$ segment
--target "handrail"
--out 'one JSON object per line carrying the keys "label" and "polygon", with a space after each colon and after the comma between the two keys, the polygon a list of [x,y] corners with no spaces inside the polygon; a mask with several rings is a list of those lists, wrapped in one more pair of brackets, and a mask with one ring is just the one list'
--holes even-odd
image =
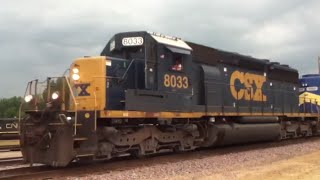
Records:
{"label": "handrail", "polygon": [[94,114],[95,112],[94,117],[94,124],[95,122],[94,127],[94,131],[98,130],[97,129],[97,100],[96,91],[94,91],[95,102],[94,103]]}
{"label": "handrail", "polygon": [[22,107],[24,103],[25,102],[21,102],[20,106],[19,107],[19,113],[18,117],[19,115],[18,122],[18,130],[19,134],[18,132],[19,136],[21,133],[21,127],[20,129],[21,125],[21,119]]}
{"label": "handrail", "polygon": [[131,66],[136,59],[132,59],[128,67],[121,78],[122,81],[129,70]]}
{"label": "handrail", "polygon": [[71,85],[69,81],[67,76],[64,76],[68,85],[70,93],[74,102],[75,106],[75,115],[74,130],[74,136],[76,136],[77,132],[77,127],[76,129],[77,125],[77,105],[78,105],[77,103],[71,87]]}
{"label": "handrail", "polygon": [[106,59],[110,60],[123,61],[128,61],[129,59],[118,58],[116,57],[105,56],[106,58]]}
{"label": "handrail", "polygon": [[[20,136],[21,132],[20,130],[21,130],[20,126],[21,128],[21,121],[22,107],[23,106],[25,102],[24,103],[24,98],[23,100],[22,98],[22,100],[19,107],[19,112],[18,117],[19,115],[18,120],[18,132]],[[24,97],[23,98],[26,96],[28,90],[31,82],[32,81],[28,82],[24,95]]]}
{"label": "handrail", "polygon": [[[35,82],[35,88],[34,92],[35,90],[35,95],[37,95],[37,89],[38,83],[38,79],[36,79]],[[37,102],[38,98],[35,98],[35,107],[37,111],[38,109],[38,100]]]}

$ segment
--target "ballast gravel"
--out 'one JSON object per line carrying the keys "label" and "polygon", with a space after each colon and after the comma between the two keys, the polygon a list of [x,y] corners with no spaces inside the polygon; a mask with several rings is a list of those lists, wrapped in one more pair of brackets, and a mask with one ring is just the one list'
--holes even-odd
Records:
{"label": "ballast gravel", "polygon": [[[283,160],[296,156],[302,155],[317,151],[320,149],[320,138],[303,138],[305,139],[290,140],[288,141],[263,143],[247,145],[223,147],[224,148],[209,149],[184,153],[176,155],[173,154],[146,158],[138,161],[129,161],[113,162],[107,166],[112,166],[112,163],[119,167],[123,166],[123,168],[101,171],[92,170],[92,173],[70,176],[64,178],[71,179],[91,179],[95,180],[110,179],[124,180],[145,179],[196,179],[218,173],[223,175],[220,179],[236,179],[235,170],[254,167],[260,165],[271,163],[276,161]],[[103,168],[103,164],[101,164],[101,168]]]}
{"label": "ballast gravel", "polygon": [[[282,160],[315,152],[320,150],[320,137],[306,138],[277,142],[270,142],[255,144],[241,145],[201,150],[177,154],[166,154],[138,159],[126,158],[122,159],[89,164],[74,169],[70,168],[61,169],[61,173],[50,176],[50,179],[79,179],[84,180],[91,179],[95,180],[114,179],[121,180],[150,179],[176,179],[180,180],[191,179],[205,179],[213,175],[219,175],[217,179],[237,179],[237,173],[243,169],[251,169],[257,166],[276,162]],[[13,165],[0,165],[0,173],[8,169],[13,169],[27,167],[28,165],[17,164]]]}

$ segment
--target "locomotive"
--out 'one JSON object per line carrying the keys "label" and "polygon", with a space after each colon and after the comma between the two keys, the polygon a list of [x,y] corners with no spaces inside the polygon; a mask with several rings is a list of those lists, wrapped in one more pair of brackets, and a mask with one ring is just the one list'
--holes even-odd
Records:
{"label": "locomotive", "polygon": [[179,38],[152,32],[142,31],[119,33],[111,38],[99,56],[79,58],[73,61],[68,71],[61,77],[50,77],[43,81],[35,80],[28,83],[25,95],[25,102],[21,105],[24,117],[20,117],[20,143],[24,160],[29,163],[40,163],[58,167],[67,166],[71,161],[92,160],[103,160],[126,155],[131,155],[139,157],[164,151],[188,151],[203,147],[212,147],[232,144],[262,141],[269,141],[315,135],[319,134],[319,114],[308,110],[301,111],[301,107],[314,100],[304,97],[303,102],[299,96],[300,85],[298,71],[288,66],[267,60],[225,51],[185,41]]}
{"label": "locomotive", "polygon": [[300,111],[302,112],[319,113],[320,93],[319,86],[320,88],[320,75],[318,74],[306,74],[305,76],[304,74],[300,80],[300,83],[301,87],[299,88],[300,94],[300,102],[299,100],[300,107]]}
{"label": "locomotive", "polygon": [[16,118],[0,118],[0,149],[18,149],[19,147],[19,140],[18,123],[18,119]]}

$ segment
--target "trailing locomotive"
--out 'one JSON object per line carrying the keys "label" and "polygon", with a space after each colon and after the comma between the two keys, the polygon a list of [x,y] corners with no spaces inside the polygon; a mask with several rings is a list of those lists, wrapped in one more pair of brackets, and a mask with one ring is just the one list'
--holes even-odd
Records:
{"label": "trailing locomotive", "polygon": [[301,112],[318,113],[319,113],[320,97],[320,88],[319,90],[320,84],[320,75],[318,74],[309,74],[307,75],[303,75],[300,81],[301,86],[299,90],[300,92],[300,100],[299,98],[300,110]]}
{"label": "trailing locomotive", "polygon": [[44,83],[37,80],[29,82],[25,96],[25,102],[22,106],[26,115],[21,121],[21,143],[22,153],[25,161],[31,163],[41,163],[53,166],[67,166],[71,161],[85,159],[102,160],[124,155],[131,155],[140,156],[157,153],[163,150],[184,151],[192,150],[201,147],[209,147],[248,142],[277,140],[296,137],[317,135],[319,130],[318,114],[305,111],[299,112],[299,86],[298,71],[287,66],[265,60],[228,52],[185,41],[175,37],[149,32],[127,32],[114,35],[103,50],[101,56],[78,58],[71,64],[69,74],[59,78],[48,78]]}

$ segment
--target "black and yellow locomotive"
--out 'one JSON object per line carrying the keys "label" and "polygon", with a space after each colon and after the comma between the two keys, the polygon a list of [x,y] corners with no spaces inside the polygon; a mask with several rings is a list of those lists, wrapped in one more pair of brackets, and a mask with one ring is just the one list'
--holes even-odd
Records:
{"label": "black and yellow locomotive", "polygon": [[47,164],[53,166],[67,166],[72,160],[91,159],[105,159],[125,155],[133,155],[140,156],[157,153],[163,150],[186,151],[201,147],[207,147],[247,142],[275,140],[305,136],[310,136],[318,134],[318,114],[299,112],[299,92],[298,71],[286,65],[228,52],[185,41],[175,37],[149,32],[128,32],[116,34],[111,39],[103,50],[100,56],[79,58],[72,63],[68,75],[55,78],[49,78],[42,83],[37,80],[29,82],[25,97],[26,102],[22,106],[26,115],[21,121],[21,146],[23,156],[26,162]]}

